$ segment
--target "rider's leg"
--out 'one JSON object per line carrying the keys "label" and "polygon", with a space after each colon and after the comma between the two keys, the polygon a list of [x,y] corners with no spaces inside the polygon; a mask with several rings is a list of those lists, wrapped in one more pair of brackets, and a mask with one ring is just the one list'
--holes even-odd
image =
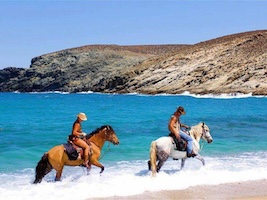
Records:
{"label": "rider's leg", "polygon": [[195,156],[195,153],[193,151],[193,139],[186,133],[182,131],[180,131],[180,134],[181,138],[182,138],[187,141],[188,145],[187,143],[187,153],[188,157]]}
{"label": "rider's leg", "polygon": [[78,139],[73,142],[78,146],[79,146],[84,149],[84,162],[85,166],[89,167],[88,164],[89,152],[90,148],[88,144],[83,140],[82,139]]}

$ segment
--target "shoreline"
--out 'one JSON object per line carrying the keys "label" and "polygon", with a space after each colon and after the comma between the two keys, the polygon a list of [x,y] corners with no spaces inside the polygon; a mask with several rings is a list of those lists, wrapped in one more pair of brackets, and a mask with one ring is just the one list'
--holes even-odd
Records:
{"label": "shoreline", "polygon": [[198,98],[202,98],[221,99],[233,99],[248,98],[252,97],[259,98],[266,98],[267,96],[267,95],[263,94],[260,94],[254,95],[250,92],[246,93],[241,93],[237,92],[227,93],[190,93],[186,91],[182,93],[173,94],[169,93],[149,94],[145,93],[134,93],[136,92],[130,93],[105,93],[89,91],[77,92],[73,93],[64,91],[55,91],[35,92],[23,92],[15,91],[12,91],[8,92],[0,92],[1,93],[7,93],[26,94],[74,94],[91,94],[110,95],[117,95],[144,96],[184,96]]}
{"label": "shoreline", "polygon": [[246,200],[262,200],[267,199],[267,179],[262,180],[250,181],[231,183],[227,183],[218,185],[204,185],[191,187],[183,190],[167,190],[152,192],[145,192],[141,194],[129,196],[118,196],[99,198],[89,198],[88,200],[94,199],[97,200],[141,200],[145,199],[149,200],[156,199],[167,199],[171,200],[178,199],[187,199],[187,200],[191,199],[195,200],[196,199],[208,199],[212,200],[216,199],[227,200],[225,199]]}

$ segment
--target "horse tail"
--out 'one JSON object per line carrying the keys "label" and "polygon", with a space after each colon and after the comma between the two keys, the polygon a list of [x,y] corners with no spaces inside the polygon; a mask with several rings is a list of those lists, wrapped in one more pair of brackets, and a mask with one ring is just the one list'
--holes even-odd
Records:
{"label": "horse tail", "polygon": [[153,177],[156,176],[156,163],[157,159],[156,150],[156,142],[154,141],[151,142],[150,151],[150,162],[152,174]]}
{"label": "horse tail", "polygon": [[36,171],[35,178],[34,183],[33,181],[34,184],[41,183],[42,180],[44,176],[52,170],[52,167],[50,163],[49,164],[48,155],[46,152],[42,157],[40,161],[38,163],[36,167]]}

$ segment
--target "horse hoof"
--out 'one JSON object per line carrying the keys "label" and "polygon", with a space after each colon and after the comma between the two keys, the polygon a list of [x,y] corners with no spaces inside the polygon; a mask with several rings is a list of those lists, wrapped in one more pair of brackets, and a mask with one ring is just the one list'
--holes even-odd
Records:
{"label": "horse hoof", "polygon": [[42,180],[37,180],[37,179],[32,183],[35,184],[41,183]]}
{"label": "horse hoof", "polygon": [[205,165],[205,161],[203,159],[202,163],[204,167]]}
{"label": "horse hoof", "polygon": [[103,173],[104,169],[104,167],[102,167],[100,173],[100,174]]}
{"label": "horse hoof", "polygon": [[161,168],[157,168],[156,172],[159,173],[160,169]]}

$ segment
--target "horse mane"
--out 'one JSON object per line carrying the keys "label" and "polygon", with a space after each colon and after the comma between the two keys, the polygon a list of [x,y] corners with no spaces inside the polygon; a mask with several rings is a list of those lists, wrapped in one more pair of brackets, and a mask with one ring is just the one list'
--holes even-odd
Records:
{"label": "horse mane", "polygon": [[200,123],[194,126],[192,126],[189,132],[189,134],[195,138],[196,140],[196,134],[198,131],[198,129],[202,128],[203,124],[203,122],[200,122]]}
{"label": "horse mane", "polygon": [[112,130],[113,130],[111,126],[108,125],[104,125],[102,126],[98,128],[97,128],[89,134],[86,135],[86,139],[88,139],[92,137],[94,135],[98,133],[103,129],[106,128]]}

